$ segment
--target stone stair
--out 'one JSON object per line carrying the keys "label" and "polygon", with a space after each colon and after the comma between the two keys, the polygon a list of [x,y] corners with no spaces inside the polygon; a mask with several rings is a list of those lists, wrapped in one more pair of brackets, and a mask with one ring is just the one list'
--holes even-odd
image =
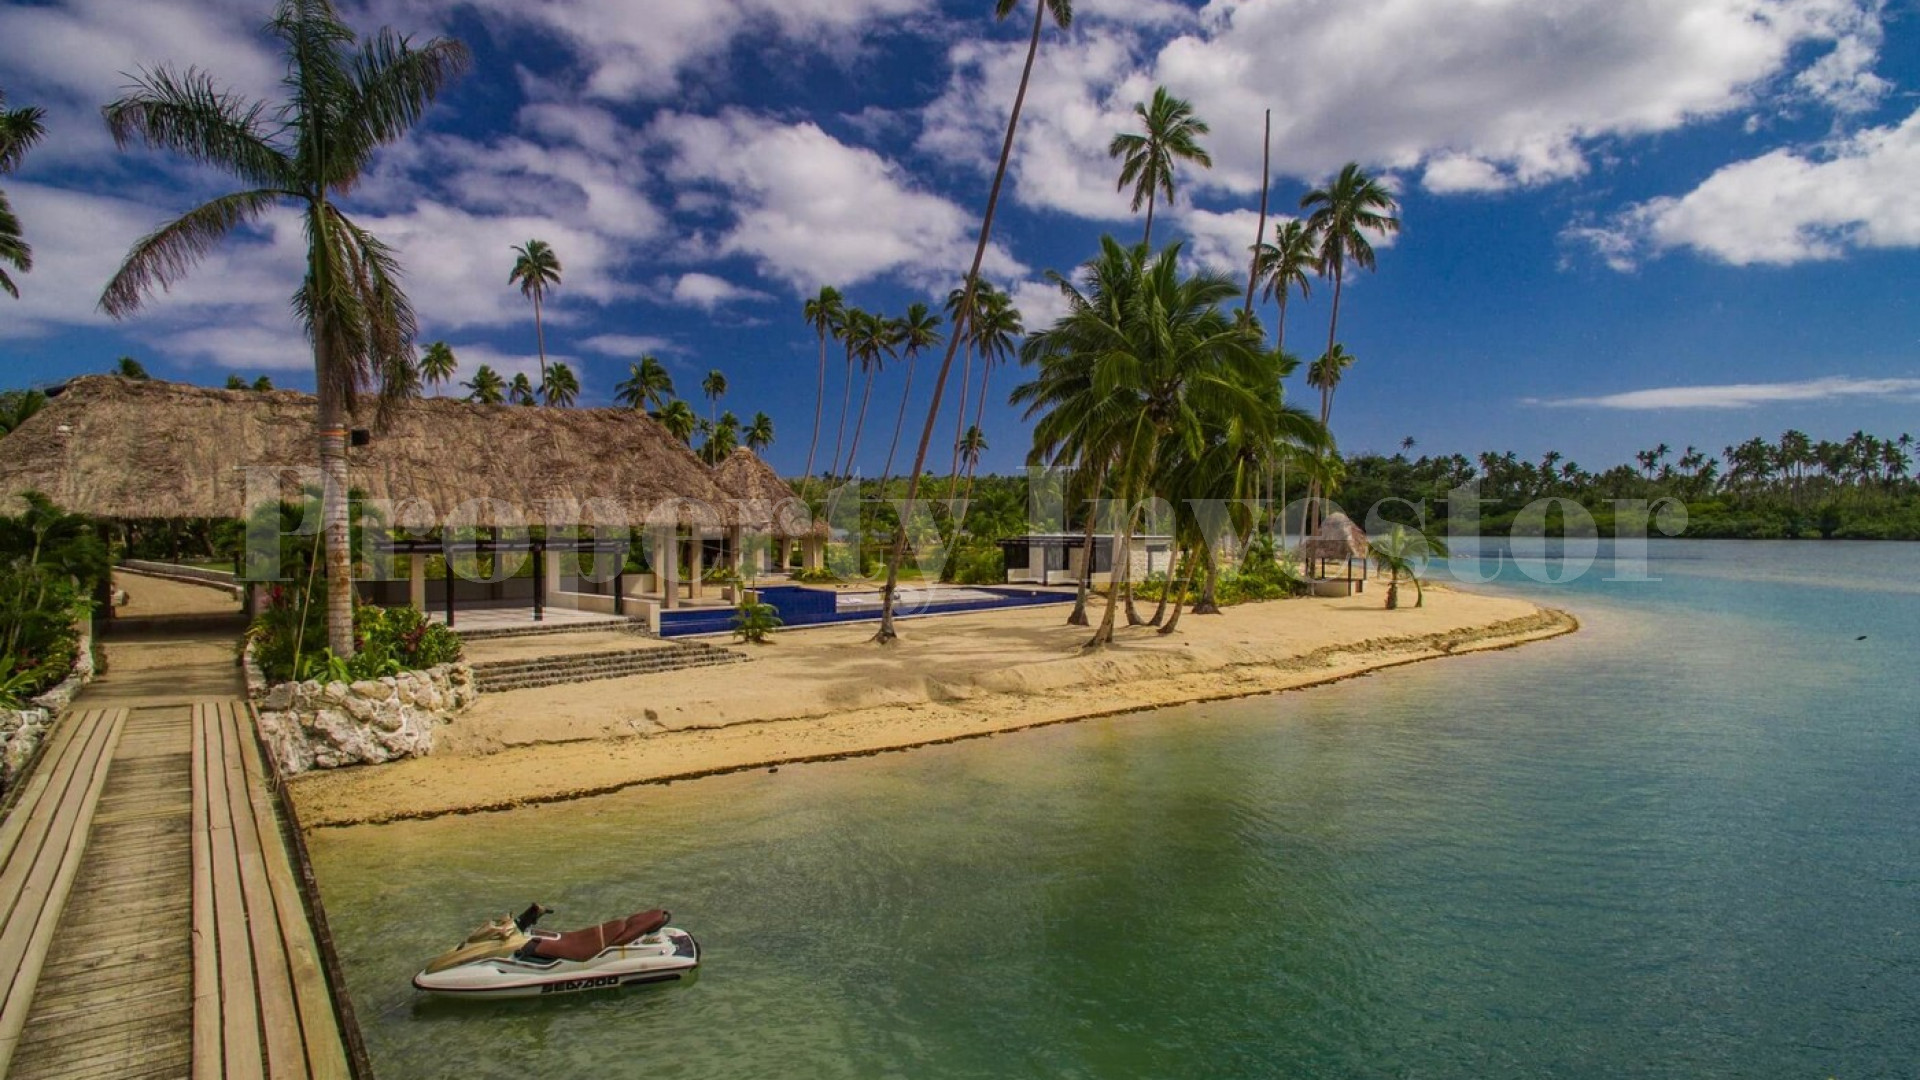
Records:
{"label": "stone stair", "polygon": [[731,650],[695,642],[676,642],[657,647],[473,663],[476,686],[483,693],[546,687],[561,684],[603,680],[744,662],[748,657]]}
{"label": "stone stair", "polygon": [[537,623],[530,621],[522,625],[468,629],[461,627],[456,617],[455,631],[464,640],[470,641],[537,636],[547,636],[624,631],[644,637],[652,637],[646,619],[607,620],[576,622]]}

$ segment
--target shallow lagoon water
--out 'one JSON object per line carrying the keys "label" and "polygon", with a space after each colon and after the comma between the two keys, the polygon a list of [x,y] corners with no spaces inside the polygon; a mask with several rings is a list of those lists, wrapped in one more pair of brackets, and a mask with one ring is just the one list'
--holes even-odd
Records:
{"label": "shallow lagoon water", "polygon": [[[882,757],[722,777],[507,813],[319,832],[309,840],[362,1028],[381,1077],[1693,1077],[1911,1077],[1920,1058],[1920,634],[1920,545],[1654,542],[1649,582],[1606,582],[1606,566],[1566,586],[1539,585],[1508,563],[1496,585],[1578,612],[1581,634],[1508,652],[1450,659],[1303,692],[1094,721]],[[553,926],[577,925],[660,903],[704,943],[707,963],[694,984],[499,1005],[418,1001],[407,977],[485,918],[539,899],[560,909]]]}

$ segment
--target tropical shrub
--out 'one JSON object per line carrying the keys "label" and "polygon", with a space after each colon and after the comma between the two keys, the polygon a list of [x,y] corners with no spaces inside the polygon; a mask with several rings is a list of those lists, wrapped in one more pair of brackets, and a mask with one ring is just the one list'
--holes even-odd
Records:
{"label": "tropical shrub", "polygon": [[724,564],[708,567],[703,573],[702,579],[704,583],[717,585],[736,584],[742,580],[740,575],[733,566]]}
{"label": "tropical shrub", "polygon": [[796,582],[806,584],[839,584],[844,580],[830,569],[824,567],[817,569],[803,569],[792,574],[791,579]]}
{"label": "tropical shrub", "polygon": [[355,607],[356,655],[344,661],[325,647],[325,601],[309,590],[277,587],[269,594],[268,603],[247,631],[256,662],[270,682],[313,680],[348,681],[385,677],[459,661],[463,647],[457,634],[412,608],[382,608],[368,604]]}
{"label": "tropical shrub", "polygon": [[6,657],[12,694],[28,698],[56,685],[69,674],[78,651],[77,623],[89,615],[94,588],[110,573],[107,551],[87,519],[62,512],[40,493],[26,494],[27,510],[15,517],[0,517],[0,657]]}
{"label": "tropical shrub", "polygon": [[950,575],[943,574],[943,579],[967,585],[996,585],[1005,583],[1004,554],[996,544],[973,538],[963,538],[949,561]]}
{"label": "tropical shrub", "polygon": [[755,599],[743,598],[737,608],[733,621],[735,637],[747,643],[766,644],[772,632],[784,624],[773,604],[760,602]]}

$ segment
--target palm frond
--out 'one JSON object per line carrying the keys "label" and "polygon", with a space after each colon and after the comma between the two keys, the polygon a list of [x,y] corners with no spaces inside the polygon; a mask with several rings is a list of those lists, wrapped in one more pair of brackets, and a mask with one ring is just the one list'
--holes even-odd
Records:
{"label": "palm frond", "polygon": [[284,190],[260,189],[223,196],[203,204],[137,242],[101,296],[99,308],[117,319],[136,311],[154,289],[168,290],[235,228],[257,220],[289,194]]}
{"label": "palm frond", "polygon": [[294,188],[291,158],[272,143],[273,133],[266,130],[264,106],[219,88],[209,73],[191,68],[181,74],[162,68],[142,72],[125,94],[102,111],[117,146],[124,148],[135,142],[176,153],[194,161],[214,166],[257,188]]}

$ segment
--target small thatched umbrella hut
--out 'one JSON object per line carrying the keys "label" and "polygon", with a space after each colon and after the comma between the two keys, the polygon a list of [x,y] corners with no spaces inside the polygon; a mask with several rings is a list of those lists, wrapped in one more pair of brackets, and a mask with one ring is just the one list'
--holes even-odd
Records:
{"label": "small thatched umbrella hut", "polygon": [[[1370,548],[1366,534],[1345,513],[1334,513],[1324,521],[1318,533],[1301,544],[1300,553],[1304,563],[1315,566],[1310,575],[1317,580],[1326,581],[1325,562],[1344,559],[1346,566],[1345,584],[1355,591],[1363,591]],[[1356,561],[1359,565],[1358,577],[1355,572]]]}
{"label": "small thatched umbrella hut", "polygon": [[[349,451],[349,483],[369,500],[386,504],[386,521],[415,535],[468,526],[492,531],[544,525],[547,538],[519,542],[522,550],[561,546],[556,534],[593,529],[645,530],[655,537],[664,581],[676,576],[680,545],[665,540],[684,526],[699,534],[740,520],[732,499],[690,449],[641,411],[482,405],[443,397],[396,403],[383,427]],[[300,497],[304,485],[319,483],[314,445],[315,399],[301,392],[216,389],[157,381],[89,375],[52,392],[46,407],[0,441],[0,511],[16,512],[25,491],[42,491],[65,510],[106,519],[244,518],[258,502]],[[667,589],[661,600],[674,607],[677,590]]]}
{"label": "small thatched umbrella hut", "polygon": [[807,506],[765,461],[747,447],[739,447],[713,469],[713,481],[731,498],[735,516],[733,527],[733,551],[740,552],[743,532],[773,538],[777,548],[772,567],[784,571],[790,564],[790,544],[800,540],[806,569],[817,569],[821,560],[821,544],[826,534],[825,522],[814,522]]}

